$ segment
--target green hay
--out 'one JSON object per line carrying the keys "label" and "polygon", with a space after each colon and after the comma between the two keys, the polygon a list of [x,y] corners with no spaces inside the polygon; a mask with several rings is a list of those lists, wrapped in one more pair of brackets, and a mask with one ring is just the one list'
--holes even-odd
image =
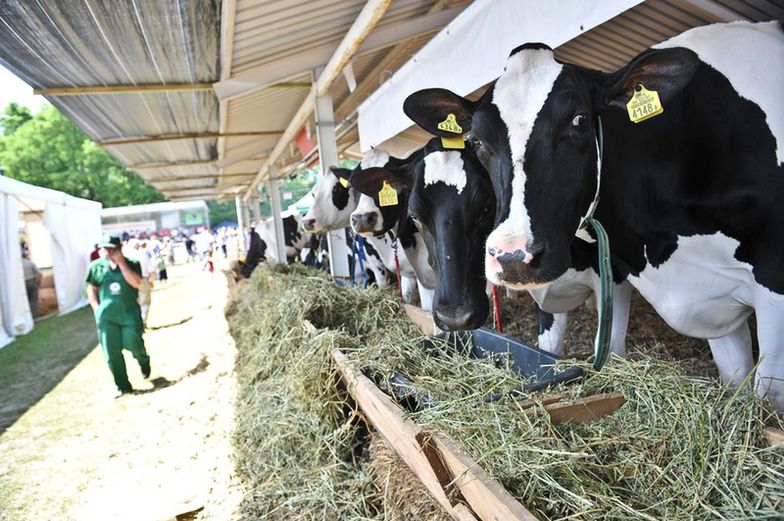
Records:
{"label": "green hay", "polygon": [[[483,405],[479,398],[493,392],[505,392],[521,385],[500,362],[467,359],[443,345],[424,351],[420,339],[391,292],[339,288],[326,278],[302,269],[262,268],[239,292],[226,310],[237,344],[240,393],[236,442],[238,465],[251,490],[245,506],[246,516],[294,519],[383,519],[389,506],[366,470],[366,452],[356,446],[364,442],[360,418],[352,413],[334,377],[328,353],[340,347],[358,367],[389,377],[392,370],[401,371],[436,401],[437,406],[411,416],[421,426],[450,436],[528,508],[544,519],[781,519],[784,515],[784,451],[767,447],[761,435],[765,424],[781,425],[750,392],[728,389],[709,379],[687,377],[676,363],[644,357],[634,360],[615,359],[600,373],[590,373],[584,382],[567,390],[576,398],[599,392],[622,391],[628,402],[611,416],[589,423],[552,425],[547,414],[523,415],[519,401],[511,399]],[[317,326],[315,332],[305,325],[305,319]]]}

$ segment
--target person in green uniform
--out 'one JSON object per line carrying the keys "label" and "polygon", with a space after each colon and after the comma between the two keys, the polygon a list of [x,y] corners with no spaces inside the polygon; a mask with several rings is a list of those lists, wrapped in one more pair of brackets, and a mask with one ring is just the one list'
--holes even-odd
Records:
{"label": "person in green uniform", "polygon": [[144,329],[138,298],[138,288],[141,282],[141,268],[138,262],[127,258],[122,254],[120,238],[116,236],[104,237],[101,247],[105,250],[105,256],[91,263],[86,280],[88,284],[88,299],[94,312],[98,334],[104,356],[111,371],[117,388],[117,396],[132,392],[132,387],[128,379],[126,366],[122,353],[122,349],[128,349],[137,361],[145,378],[150,376],[150,359],[146,351],[142,334]]}

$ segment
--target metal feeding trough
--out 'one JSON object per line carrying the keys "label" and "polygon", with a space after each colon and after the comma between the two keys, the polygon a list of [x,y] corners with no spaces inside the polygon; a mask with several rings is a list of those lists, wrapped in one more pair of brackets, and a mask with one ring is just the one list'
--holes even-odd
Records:
{"label": "metal feeding trough", "polygon": [[[513,337],[484,328],[473,330],[442,333],[423,339],[422,350],[442,350],[446,347],[454,349],[465,356],[478,359],[490,358],[495,360],[499,366],[508,368],[518,374],[527,383],[507,394],[496,393],[485,396],[482,401],[489,402],[497,401],[505,396],[530,393],[560,384],[567,383],[580,379],[585,371],[579,367],[573,367],[561,372],[556,372],[554,366],[560,357],[527,344]],[[390,379],[391,389],[397,401],[408,409],[414,411],[434,405],[434,400],[426,393],[416,388],[405,375],[395,371]],[[438,338],[443,341],[433,341]]]}

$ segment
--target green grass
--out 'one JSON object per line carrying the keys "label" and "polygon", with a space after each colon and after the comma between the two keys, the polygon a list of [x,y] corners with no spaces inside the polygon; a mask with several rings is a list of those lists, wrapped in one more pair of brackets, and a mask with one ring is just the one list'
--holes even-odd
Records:
{"label": "green grass", "polygon": [[95,348],[98,343],[93,314],[89,306],[64,316],[51,317],[36,323],[33,331],[21,337],[0,350],[0,389],[2,389],[3,401],[0,405],[0,433],[3,432],[61,381],[63,377],[89,353]]}

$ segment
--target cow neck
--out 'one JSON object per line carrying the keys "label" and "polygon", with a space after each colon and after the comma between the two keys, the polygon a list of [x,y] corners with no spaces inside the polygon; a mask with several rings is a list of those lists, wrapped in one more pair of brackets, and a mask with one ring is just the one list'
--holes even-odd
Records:
{"label": "cow neck", "polygon": [[597,242],[587,231],[587,226],[592,219],[599,201],[601,181],[603,150],[603,129],[601,116],[597,116],[596,140],[597,158],[597,178],[595,195],[585,215],[581,218],[580,223],[575,234],[576,237],[589,243]]}

